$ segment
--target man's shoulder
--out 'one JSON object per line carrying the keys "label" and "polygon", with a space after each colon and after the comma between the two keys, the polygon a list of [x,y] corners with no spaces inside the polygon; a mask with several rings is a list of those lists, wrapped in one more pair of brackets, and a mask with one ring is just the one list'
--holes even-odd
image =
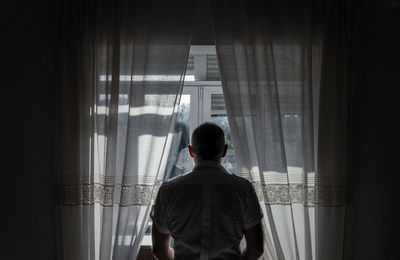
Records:
{"label": "man's shoulder", "polygon": [[180,175],[174,177],[169,179],[162,184],[162,186],[166,187],[173,186],[177,184],[185,181],[188,177],[191,172],[190,172]]}
{"label": "man's shoulder", "polygon": [[234,180],[234,181],[238,183],[246,189],[252,187],[252,185],[250,181],[242,177],[235,174],[230,174]]}
{"label": "man's shoulder", "polygon": [[242,177],[235,174],[230,174],[230,176],[231,176],[237,181],[247,185],[251,185],[251,182],[248,180]]}

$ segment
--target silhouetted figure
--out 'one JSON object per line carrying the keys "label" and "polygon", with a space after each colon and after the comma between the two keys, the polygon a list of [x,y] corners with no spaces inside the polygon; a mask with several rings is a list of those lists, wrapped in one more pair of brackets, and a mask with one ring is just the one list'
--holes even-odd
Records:
{"label": "silhouetted figure", "polygon": [[[257,259],[263,254],[263,233],[261,225],[262,213],[254,188],[249,181],[234,175],[229,174],[220,164],[221,158],[225,156],[228,147],[225,143],[224,132],[220,127],[212,123],[204,123],[194,130],[191,141],[192,145],[188,146],[189,154],[194,158],[195,166],[190,173],[172,179],[166,182],[160,187],[151,215],[153,222],[152,234],[153,248],[153,254],[159,259],[224,259]],[[240,252],[239,244],[244,234],[247,246],[244,251]],[[170,248],[170,236],[174,239],[174,249]]]}

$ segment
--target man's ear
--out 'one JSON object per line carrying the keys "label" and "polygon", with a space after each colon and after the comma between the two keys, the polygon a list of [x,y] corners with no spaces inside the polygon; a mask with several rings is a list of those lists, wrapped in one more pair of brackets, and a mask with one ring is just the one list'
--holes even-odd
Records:
{"label": "man's ear", "polygon": [[194,158],[194,154],[192,146],[189,144],[188,147],[189,153],[192,158]]}
{"label": "man's ear", "polygon": [[224,150],[221,156],[222,157],[224,157],[226,154],[228,149],[228,145],[226,143],[224,146]]}

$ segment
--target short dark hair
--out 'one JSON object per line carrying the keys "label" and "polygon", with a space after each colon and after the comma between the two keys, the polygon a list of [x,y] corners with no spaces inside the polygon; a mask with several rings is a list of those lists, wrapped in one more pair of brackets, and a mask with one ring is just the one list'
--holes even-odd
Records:
{"label": "short dark hair", "polygon": [[225,138],[223,130],[217,125],[213,123],[207,122],[200,125],[193,131],[191,139],[191,143],[193,150],[197,157],[203,160],[217,160],[219,155],[223,153],[224,149],[225,142]]}

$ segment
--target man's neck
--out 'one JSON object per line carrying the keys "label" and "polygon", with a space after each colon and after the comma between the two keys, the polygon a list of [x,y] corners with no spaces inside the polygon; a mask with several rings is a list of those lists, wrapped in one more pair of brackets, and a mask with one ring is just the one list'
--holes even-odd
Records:
{"label": "man's neck", "polygon": [[213,161],[219,164],[221,163],[221,158],[218,159],[220,160],[206,160],[200,159],[195,157],[194,160],[195,165],[197,165],[202,162],[207,161]]}

